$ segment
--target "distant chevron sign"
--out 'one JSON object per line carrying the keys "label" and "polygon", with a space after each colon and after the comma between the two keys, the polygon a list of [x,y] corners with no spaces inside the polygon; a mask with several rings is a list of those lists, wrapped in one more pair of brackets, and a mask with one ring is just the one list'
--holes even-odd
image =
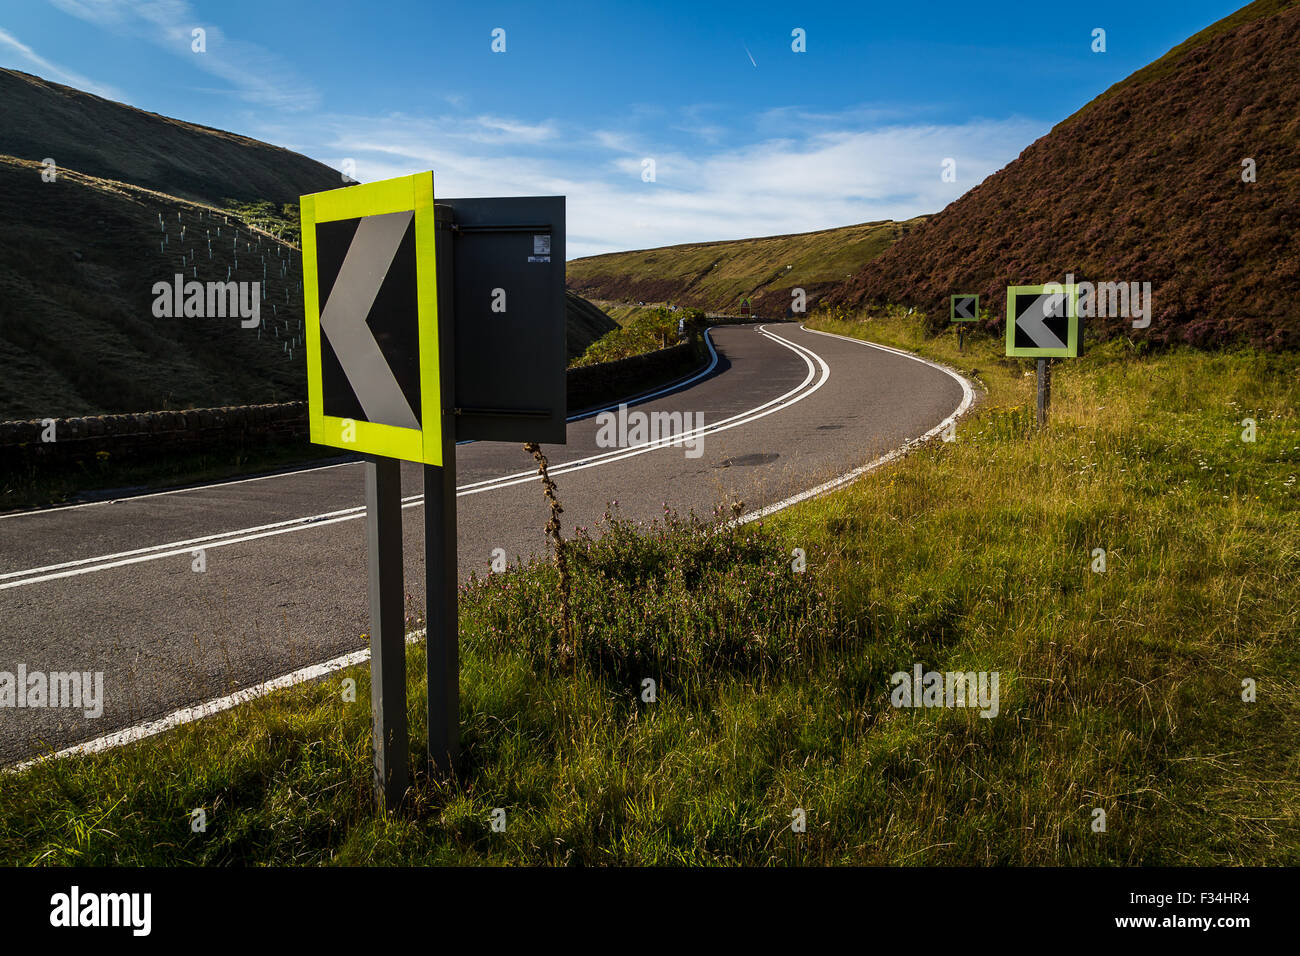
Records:
{"label": "distant chevron sign", "polygon": [[974,321],[978,320],[979,298],[977,294],[955,294],[950,297],[950,321],[956,322],[961,321]]}
{"label": "distant chevron sign", "polygon": [[1007,293],[1006,356],[1045,358],[1078,357],[1081,341],[1078,311],[1078,294],[1075,286],[1050,283],[1045,285],[1009,287]]}
{"label": "distant chevron sign", "polygon": [[441,465],[441,400],[434,239],[435,228],[432,173],[372,183],[353,185],[301,198],[310,434],[312,442],[363,453]]}

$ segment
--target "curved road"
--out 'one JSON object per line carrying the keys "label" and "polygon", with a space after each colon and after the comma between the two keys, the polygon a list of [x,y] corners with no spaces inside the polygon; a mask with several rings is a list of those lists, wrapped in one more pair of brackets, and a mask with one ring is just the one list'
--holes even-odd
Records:
{"label": "curved road", "polygon": [[[100,717],[87,719],[80,710],[0,708],[0,764],[69,746],[366,646],[367,614],[363,464],[350,463],[98,503],[0,516],[0,672],[103,671],[105,704]],[[970,402],[969,392],[949,373],[896,352],[786,324],[715,327],[711,334],[718,361],[708,375],[628,409],[702,414],[697,446],[597,447],[598,421],[592,417],[570,422],[567,446],[545,446],[564,510],[564,531],[593,526],[612,500],[625,517],[648,520],[661,516],[663,506],[707,515],[717,505],[740,500],[751,513],[841,476],[932,430]],[[493,548],[504,548],[510,559],[544,552],[547,511],[531,459],[517,444],[479,442],[458,447],[458,519],[460,574],[488,571]],[[409,614],[423,612],[423,531],[420,468],[403,464],[405,577]],[[206,572],[192,570],[195,548],[204,548]]]}

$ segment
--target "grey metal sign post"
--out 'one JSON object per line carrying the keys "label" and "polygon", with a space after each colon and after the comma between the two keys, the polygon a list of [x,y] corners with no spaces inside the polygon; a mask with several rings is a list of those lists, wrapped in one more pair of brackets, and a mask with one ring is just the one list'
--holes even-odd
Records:
{"label": "grey metal sign post", "polygon": [[374,791],[388,810],[400,806],[409,784],[408,730],[406,708],[406,682],[400,462],[392,458],[372,457],[365,463],[366,517],[370,611],[371,688],[374,758]]}
{"label": "grey metal sign post", "polygon": [[1039,428],[1045,427],[1047,423],[1050,404],[1050,359],[1040,358],[1037,361],[1037,398],[1036,421]]}
{"label": "grey metal sign post", "polygon": [[441,318],[440,337],[442,408],[442,466],[424,465],[423,474],[425,525],[427,721],[428,761],[431,772],[447,773],[453,769],[459,754],[459,629],[457,583],[457,521],[455,475],[456,427],[454,409],[455,381],[455,306],[452,237],[453,215],[449,206],[436,205],[436,257],[438,265],[438,305]]}
{"label": "grey metal sign post", "polygon": [[487,440],[565,442],[567,426],[564,274],[565,268],[564,197],[521,197],[492,199],[438,199],[435,209],[442,394],[442,465],[424,465],[426,580],[428,755],[431,773],[453,771],[459,752],[459,695],[457,517],[455,473],[456,441]]}

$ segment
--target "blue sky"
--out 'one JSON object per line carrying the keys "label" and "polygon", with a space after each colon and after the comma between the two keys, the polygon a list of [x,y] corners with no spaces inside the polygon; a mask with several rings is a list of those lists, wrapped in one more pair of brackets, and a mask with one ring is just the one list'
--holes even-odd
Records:
{"label": "blue sky", "polygon": [[[173,117],[268,140],[340,168],[351,160],[358,180],[369,181],[432,168],[437,193],[447,196],[566,194],[570,256],[683,242],[779,234],[939,211],[1104,89],[1243,4],[1245,0],[1148,0],[1073,2],[708,3],[432,3],[419,0],[319,0],[8,0],[0,11],[0,63]],[[192,51],[192,29],[206,30],[206,52]],[[1106,30],[1106,53],[1092,52],[1094,28]],[[806,31],[806,53],[791,50],[795,28]],[[955,159],[956,182],[941,181],[942,163]],[[496,28],[505,30],[505,53],[491,51]],[[654,182],[643,180],[646,159],[654,159]]]}

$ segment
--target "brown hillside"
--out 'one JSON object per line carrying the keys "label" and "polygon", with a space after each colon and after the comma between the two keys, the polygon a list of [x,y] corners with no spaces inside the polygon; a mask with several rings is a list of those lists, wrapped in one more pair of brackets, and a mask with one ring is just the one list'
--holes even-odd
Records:
{"label": "brown hillside", "polygon": [[[1260,0],[1214,25],[1103,94],[1025,150],[1020,157],[923,224],[863,268],[827,297],[854,306],[892,302],[922,308],[936,327],[947,323],[949,293],[976,290],[990,310],[989,326],[1001,326],[1007,285],[1063,281],[1067,273],[1092,281],[1151,281],[1154,309],[1150,327],[1138,332],[1123,318],[1089,320],[1090,333],[1105,338],[1122,332],[1158,341],[1213,345],[1240,341],[1268,348],[1300,347],[1300,5],[1280,0]],[[1243,183],[1241,162],[1255,159],[1258,181]]]}
{"label": "brown hillside", "polygon": [[132,183],[179,197],[213,203],[226,199],[296,202],[301,195],[341,186],[340,173],[303,155],[249,138],[147,112],[14,70],[0,69],[0,153],[28,160],[54,159],[60,168],[74,169],[92,176]]}

